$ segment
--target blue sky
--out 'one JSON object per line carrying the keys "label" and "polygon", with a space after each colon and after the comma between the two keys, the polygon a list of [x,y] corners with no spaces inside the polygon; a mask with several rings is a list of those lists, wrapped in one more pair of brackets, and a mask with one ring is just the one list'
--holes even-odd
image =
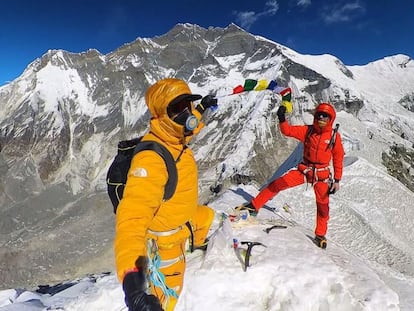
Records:
{"label": "blue sky", "polygon": [[213,0],[205,1],[183,0],[168,1],[128,0],[73,0],[69,1],[47,0],[11,0],[1,2],[0,17],[0,85],[18,77],[31,62],[40,57],[50,49],[61,49],[72,52],[81,52],[93,47],[105,55],[123,44],[134,41],[138,37],[152,37],[165,34],[178,23],[191,23],[206,27],[225,27],[233,22],[253,34],[262,36],[287,46],[302,54],[331,54],[337,57],[347,65],[364,64],[391,55],[402,53],[414,58],[414,0],[257,0],[253,1]]}

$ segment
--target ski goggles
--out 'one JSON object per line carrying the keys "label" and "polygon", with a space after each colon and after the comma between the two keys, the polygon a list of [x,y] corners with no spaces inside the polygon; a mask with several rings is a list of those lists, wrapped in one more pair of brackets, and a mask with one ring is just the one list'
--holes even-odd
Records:
{"label": "ski goggles", "polygon": [[328,113],[324,112],[317,112],[316,114],[316,118],[319,119],[326,119],[330,118],[330,115]]}
{"label": "ski goggles", "polygon": [[183,100],[169,105],[167,108],[167,112],[170,117],[181,113],[187,110],[190,111],[191,111],[191,102],[187,100]]}
{"label": "ski goggles", "polygon": [[182,112],[187,108],[190,111],[192,111],[192,102],[201,99],[202,97],[201,95],[193,94],[183,94],[176,97],[176,98],[171,101],[167,108],[167,112],[169,116],[170,117],[171,117]]}

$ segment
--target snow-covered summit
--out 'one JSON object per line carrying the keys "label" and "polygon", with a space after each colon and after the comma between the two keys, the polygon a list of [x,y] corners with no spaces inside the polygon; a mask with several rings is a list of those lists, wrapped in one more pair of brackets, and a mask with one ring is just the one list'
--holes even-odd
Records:
{"label": "snow-covered summit", "polygon": [[[401,207],[390,208],[390,203],[402,198],[408,202],[414,200],[414,195],[383,172],[379,171],[365,160],[356,158],[346,158],[342,190],[332,197],[330,228],[328,234],[328,248],[324,250],[317,248],[310,239],[313,235],[315,208],[313,204],[313,191],[304,186],[284,192],[269,202],[268,207],[277,209],[275,214],[263,208],[256,217],[229,223],[227,218],[220,228],[221,214],[257,194],[257,189],[250,185],[230,188],[209,204],[216,210],[216,219],[210,232],[211,238],[207,252],[198,251],[188,255],[184,289],[176,309],[178,311],[219,309],[224,310],[345,310],[373,310],[377,311],[412,310],[414,303],[412,293],[414,289],[414,267],[412,263],[413,253],[410,245],[414,235],[411,224],[414,210],[407,207],[406,202],[400,201]],[[0,291],[0,311],[25,310],[59,310],[120,310],[124,309],[122,289],[114,273],[85,277],[79,280],[74,280],[48,288],[39,288],[39,292],[15,290]],[[241,242],[246,241],[263,243],[253,248],[249,266],[244,273],[242,264],[233,247],[235,238],[240,247],[246,249]],[[395,189],[387,200],[381,200],[379,194],[388,188]],[[372,192],[364,192],[364,183],[369,184]],[[280,226],[269,230],[274,225]]]}

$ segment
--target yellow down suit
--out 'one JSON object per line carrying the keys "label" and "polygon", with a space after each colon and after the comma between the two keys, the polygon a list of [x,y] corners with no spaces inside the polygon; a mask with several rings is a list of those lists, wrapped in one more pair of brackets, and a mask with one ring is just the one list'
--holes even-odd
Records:
{"label": "yellow down suit", "polygon": [[[176,97],[183,94],[191,94],[191,90],[184,81],[176,79],[165,79],[157,82],[148,89],[145,100],[152,117],[150,123],[150,129],[142,140],[152,140],[164,145],[171,153],[176,161],[178,180],[176,190],[171,199],[163,202],[164,187],[168,178],[167,169],[164,160],[155,152],[150,150],[138,152],[132,160],[123,197],[118,207],[116,217],[116,228],[114,246],[117,274],[122,284],[125,273],[132,270],[139,256],[147,256],[147,249],[150,240],[155,246],[162,261],[160,271],[166,276],[166,285],[175,290],[178,295],[182,291],[185,266],[185,245],[190,235],[190,231],[186,225],[189,220],[192,225],[195,246],[203,244],[214,217],[214,211],[208,207],[198,205],[198,174],[197,167],[192,150],[186,146],[192,136],[184,136],[184,128],[170,119],[167,113],[167,106]],[[160,289],[151,284],[151,293],[158,297],[166,311],[173,310],[178,299],[173,298],[167,299]],[[202,115],[192,105],[193,114],[200,120]],[[201,121],[192,135],[199,132],[203,125]]]}

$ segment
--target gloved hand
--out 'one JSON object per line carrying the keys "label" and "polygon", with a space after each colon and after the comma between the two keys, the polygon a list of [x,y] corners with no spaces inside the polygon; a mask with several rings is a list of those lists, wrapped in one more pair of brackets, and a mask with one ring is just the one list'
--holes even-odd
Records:
{"label": "gloved hand", "polygon": [[286,111],[286,107],[285,106],[281,106],[278,108],[277,115],[280,123],[285,122],[286,118],[285,115]]}
{"label": "gloved hand", "polygon": [[146,283],[145,274],[144,275],[145,268],[140,267],[138,272],[130,272],[125,275],[123,282],[123,288],[125,295],[125,301],[129,311],[163,311],[159,299],[153,295],[149,295],[145,293],[146,288],[145,283]]}
{"label": "gloved hand", "polygon": [[339,180],[335,180],[331,185],[329,189],[329,194],[334,194],[338,191],[340,187],[339,184]]}
{"label": "gloved hand", "polygon": [[246,204],[246,203],[239,206],[234,209],[238,212],[245,210],[247,210],[251,216],[256,216],[258,212],[251,202]]}
{"label": "gloved hand", "polygon": [[203,97],[200,104],[199,105],[198,104],[196,108],[202,115],[207,109],[208,108],[213,108],[213,109],[217,107],[217,98],[216,98],[212,95],[206,95],[208,96]]}

